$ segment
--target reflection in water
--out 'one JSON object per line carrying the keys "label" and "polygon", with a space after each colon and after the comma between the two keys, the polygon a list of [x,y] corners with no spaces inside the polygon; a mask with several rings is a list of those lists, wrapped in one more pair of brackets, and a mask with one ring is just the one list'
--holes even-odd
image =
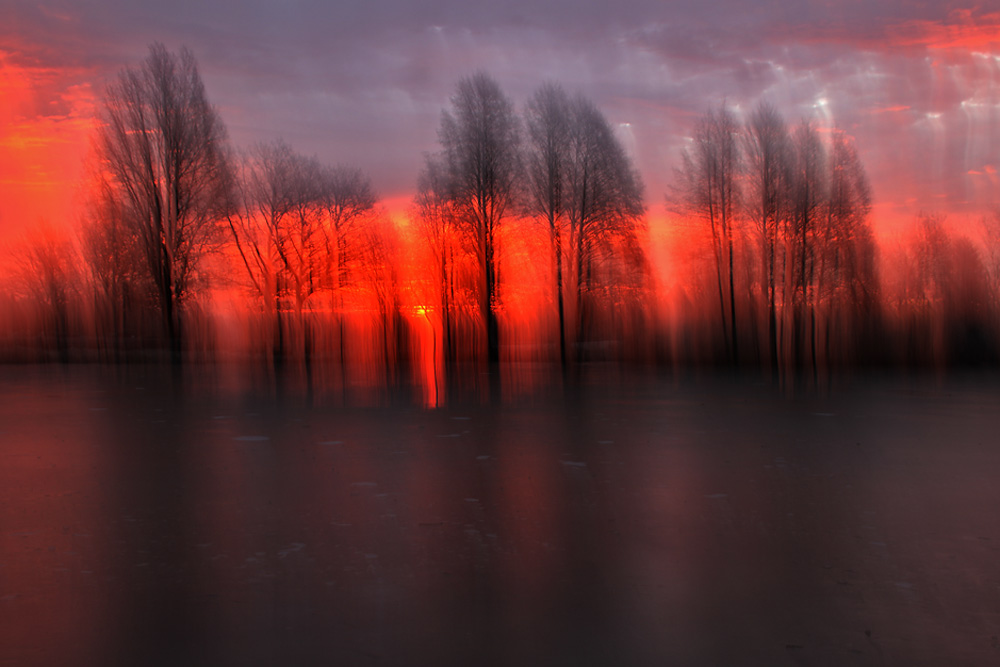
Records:
{"label": "reflection in water", "polygon": [[990,386],[960,383],[943,390],[888,386],[860,389],[856,398],[787,400],[753,388],[716,380],[669,385],[636,379],[631,388],[591,389],[572,396],[487,406],[476,403],[430,411],[406,407],[341,409],[286,394],[260,396],[216,380],[171,391],[175,379],[140,371],[112,381],[92,370],[8,368],[0,385],[0,638],[6,662],[19,665],[192,664],[780,664],[983,663],[995,658],[997,506],[1000,453],[990,446],[1000,406]]}

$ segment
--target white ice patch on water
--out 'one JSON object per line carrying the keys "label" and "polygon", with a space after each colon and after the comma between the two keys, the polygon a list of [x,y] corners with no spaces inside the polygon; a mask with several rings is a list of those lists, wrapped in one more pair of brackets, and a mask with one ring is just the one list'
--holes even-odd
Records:
{"label": "white ice patch on water", "polygon": [[290,554],[300,551],[305,547],[304,543],[293,542],[290,546],[278,551],[277,554],[279,558],[284,558]]}
{"label": "white ice patch on water", "polygon": [[269,436],[257,435],[251,435],[249,436],[237,436],[232,439],[239,442],[261,442],[269,440]]}

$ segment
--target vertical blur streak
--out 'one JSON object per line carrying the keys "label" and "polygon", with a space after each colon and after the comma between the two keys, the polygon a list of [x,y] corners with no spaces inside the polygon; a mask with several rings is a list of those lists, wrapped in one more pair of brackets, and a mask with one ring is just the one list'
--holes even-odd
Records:
{"label": "vertical blur streak", "polygon": [[651,230],[640,177],[607,118],[591,101],[551,83],[539,87],[519,114],[497,82],[484,72],[460,81],[441,121],[439,151],[427,156],[409,209],[403,213],[378,200],[369,176],[349,165],[326,165],[278,140],[232,151],[218,115],[210,106],[192,53],[172,54],[154,43],[146,61],[121,73],[106,94],[77,238],[42,225],[11,258],[12,270],[0,293],[0,362],[100,362],[118,365],[187,361],[196,375],[202,365],[215,365],[227,381],[329,404],[383,405],[402,400],[433,408],[467,400],[512,402],[556,387],[571,388],[633,365],[680,370],[716,365],[760,375],[792,393],[827,389],[850,370],[876,365],[946,369],[1000,361],[1000,235],[995,214],[972,227],[933,213],[915,219],[912,232],[875,243],[871,188],[857,149],[846,133],[804,121],[790,128],[775,107],[763,102],[744,117],[724,106],[706,113],[697,124],[668,199],[669,217]]}
{"label": "vertical blur streak", "polygon": [[[757,365],[766,376],[790,391],[827,386],[833,371],[883,360],[884,349],[877,347],[883,327],[877,268],[878,255],[870,221],[871,193],[865,170],[850,139],[841,132],[823,133],[806,121],[790,131],[774,107],[762,103],[740,127],[726,108],[706,114],[699,123],[694,149],[684,154],[671,204],[688,220],[689,234],[674,241],[693,243],[693,249],[685,249],[689,284],[680,288],[683,300],[674,307],[679,327],[671,353],[683,361],[723,361],[738,367]],[[704,303],[694,306],[701,296],[716,302],[715,314]],[[696,260],[694,254],[708,246],[707,260]]]}
{"label": "vertical blur streak", "polygon": [[178,56],[167,51],[163,44],[152,44],[148,58],[137,68],[126,68],[107,89],[96,143],[101,169],[109,180],[109,194],[120,204],[161,318],[172,361],[179,362],[184,349],[182,310],[187,300],[198,291],[199,265],[218,240],[217,220],[227,195],[228,167],[225,157],[226,130],[216,110],[209,104],[193,53],[185,49]]}
{"label": "vertical blur streak", "polygon": [[442,323],[434,321],[438,318],[426,308],[418,305],[415,315],[419,319],[412,328],[415,332],[412,357],[417,361],[414,365],[414,382],[422,391],[423,398],[422,403],[425,408],[435,408],[441,405],[444,399],[443,356],[439,344],[438,332]]}
{"label": "vertical blur streak", "polygon": [[496,398],[499,390],[500,334],[499,321],[503,307],[501,287],[503,278],[500,272],[501,246],[499,238],[513,212],[519,188],[520,122],[511,101],[489,75],[481,72],[459,81],[450,108],[443,112],[439,134],[442,152],[428,161],[440,178],[427,179],[430,186],[442,188],[435,197],[448,203],[451,221],[474,267],[473,292],[481,324],[484,328],[485,360],[488,366],[489,394]]}

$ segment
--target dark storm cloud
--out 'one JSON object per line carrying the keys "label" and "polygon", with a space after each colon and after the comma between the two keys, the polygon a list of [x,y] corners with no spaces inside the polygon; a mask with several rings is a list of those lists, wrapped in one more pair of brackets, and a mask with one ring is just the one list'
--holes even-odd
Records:
{"label": "dark storm cloud", "polygon": [[481,68],[491,72],[519,104],[543,81],[555,80],[594,99],[633,146],[653,204],[661,200],[686,135],[700,112],[725,100],[745,112],[763,98],[776,103],[791,123],[805,117],[853,133],[872,174],[877,196],[903,202],[915,186],[922,196],[960,208],[989,191],[975,184],[997,167],[998,117],[996,99],[996,16],[954,3],[781,1],[769,3],[637,0],[613,3],[570,0],[474,3],[467,0],[340,2],[237,2],[92,0],[85,2],[7,2],[3,50],[52,66],[72,67],[83,76],[105,80],[124,65],[140,61],[150,41],[160,40],[173,49],[185,44],[196,52],[212,100],[220,109],[238,146],[280,136],[327,161],[354,163],[371,172],[381,192],[388,195],[412,190],[424,151],[434,150],[440,113],[459,78]]}

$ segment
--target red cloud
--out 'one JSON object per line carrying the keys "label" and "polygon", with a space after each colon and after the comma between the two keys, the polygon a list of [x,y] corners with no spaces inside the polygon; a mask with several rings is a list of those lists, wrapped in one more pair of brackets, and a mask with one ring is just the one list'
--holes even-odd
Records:
{"label": "red cloud", "polygon": [[1000,12],[973,16],[972,10],[959,10],[952,13],[948,21],[929,21],[925,20],[909,21],[887,28],[890,45],[906,47],[922,47],[938,50],[960,50],[994,52],[1000,50]]}

